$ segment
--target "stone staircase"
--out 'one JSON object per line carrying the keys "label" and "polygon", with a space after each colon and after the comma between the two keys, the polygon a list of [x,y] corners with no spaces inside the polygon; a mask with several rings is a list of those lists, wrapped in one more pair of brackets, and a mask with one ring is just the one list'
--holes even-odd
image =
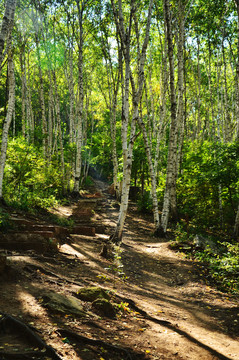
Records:
{"label": "stone staircase", "polygon": [[101,234],[105,232],[105,228],[102,224],[99,218],[96,213],[97,208],[102,206],[102,204],[104,201],[101,196],[98,195],[97,197],[87,198],[83,198],[78,201],[77,206],[73,210],[71,217],[74,221],[74,226],[71,231],[71,235],[72,234],[91,236],[95,236],[96,233]]}
{"label": "stone staircase", "polygon": [[48,251],[56,251],[59,244],[67,240],[70,235],[70,233],[68,229],[64,227],[56,225],[51,225],[45,222],[41,222],[38,220],[31,220],[17,214],[13,214],[9,219],[11,224],[11,228],[5,233],[0,233],[0,249],[15,250],[34,250],[40,253],[44,253]]}
{"label": "stone staircase", "polygon": [[0,233],[0,250],[22,251],[33,250],[39,253],[46,253],[52,251],[57,251],[58,245],[64,243],[71,242],[72,237],[81,235],[93,237],[97,234],[105,234],[106,229],[99,214],[104,207],[105,200],[99,192],[91,195],[90,194],[83,197],[78,200],[77,204],[70,208],[72,214],[67,217],[74,220],[74,226],[68,228],[61,226],[47,223],[36,218],[31,219],[18,213],[12,213],[10,217],[11,228],[5,233]]}

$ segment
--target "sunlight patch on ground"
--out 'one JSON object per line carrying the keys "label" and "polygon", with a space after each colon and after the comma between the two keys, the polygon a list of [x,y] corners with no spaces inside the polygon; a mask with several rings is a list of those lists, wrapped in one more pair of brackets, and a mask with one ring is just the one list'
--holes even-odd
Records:
{"label": "sunlight patch on ground", "polygon": [[32,257],[28,256],[21,255],[17,256],[19,255],[15,256],[11,256],[7,257],[7,260],[11,262],[27,262],[32,263],[33,261],[32,262]]}
{"label": "sunlight patch on ground", "polygon": [[22,305],[22,310],[26,313],[34,317],[38,317],[39,313],[40,315],[41,318],[43,314],[46,316],[47,316],[47,311],[41,306],[41,302],[28,292],[27,293],[27,289],[25,290],[19,289],[16,293],[17,298],[19,299]]}
{"label": "sunlight patch on ground", "polygon": [[51,209],[51,213],[65,217],[67,217],[71,216],[75,207],[71,206],[73,207],[65,206],[58,206],[57,208],[53,208]]}
{"label": "sunlight patch on ground", "polygon": [[60,252],[61,252],[71,255],[76,256],[78,259],[85,260],[88,258],[82,254],[82,253],[78,251],[74,248],[67,244],[63,244],[60,248]]}

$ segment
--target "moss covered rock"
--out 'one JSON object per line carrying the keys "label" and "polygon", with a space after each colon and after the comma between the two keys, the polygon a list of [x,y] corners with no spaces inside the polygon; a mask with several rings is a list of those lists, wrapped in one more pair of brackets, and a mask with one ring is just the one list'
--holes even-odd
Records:
{"label": "moss covered rock", "polygon": [[72,296],[59,294],[52,292],[48,292],[43,298],[44,305],[51,310],[54,311],[66,314],[75,315],[79,316],[80,317],[87,317],[88,315],[83,309],[83,307],[80,301],[74,297]]}
{"label": "moss covered rock", "polygon": [[102,315],[110,318],[114,318],[116,314],[116,313],[115,309],[113,305],[109,300],[102,298],[98,298],[92,302],[92,307],[98,311],[99,315]]}
{"label": "moss covered rock", "polygon": [[105,290],[99,287],[86,287],[79,289],[77,293],[77,297],[82,300],[85,301],[93,302],[94,301],[97,299],[104,299],[109,300],[110,298],[110,297],[109,293]]}

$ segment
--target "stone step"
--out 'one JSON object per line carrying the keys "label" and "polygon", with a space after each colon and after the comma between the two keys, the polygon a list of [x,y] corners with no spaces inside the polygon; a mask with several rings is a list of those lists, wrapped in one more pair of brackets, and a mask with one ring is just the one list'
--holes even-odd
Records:
{"label": "stone step", "polygon": [[[79,221],[79,219],[77,219],[74,224],[74,226],[72,230],[71,231],[71,233],[73,233],[72,231],[77,231],[75,230],[76,228],[78,232],[82,228],[95,228],[95,233],[102,234],[106,233],[105,232],[105,225],[100,222],[99,223],[92,221]],[[86,234],[81,234],[84,235]]]}
{"label": "stone step", "polygon": [[82,235],[91,236],[95,236],[96,231],[95,227],[91,226],[87,226],[77,225],[79,226],[74,226],[71,230],[71,234]]}
{"label": "stone step", "polygon": [[1,234],[0,243],[0,249],[17,250],[35,250],[36,252],[43,253],[50,251],[57,251],[58,241],[55,237],[53,232],[43,232],[37,231],[39,232],[14,232],[16,233],[11,232],[3,234]]}
{"label": "stone step", "polygon": [[[39,233],[41,234],[42,232],[47,234],[48,232],[53,233],[54,237],[56,237],[62,240],[68,236],[70,232],[67,228],[57,225],[42,224],[33,222],[23,218],[11,218],[11,220],[15,228],[16,228],[22,232],[26,232]],[[15,229],[14,229],[9,232],[15,232]]]}

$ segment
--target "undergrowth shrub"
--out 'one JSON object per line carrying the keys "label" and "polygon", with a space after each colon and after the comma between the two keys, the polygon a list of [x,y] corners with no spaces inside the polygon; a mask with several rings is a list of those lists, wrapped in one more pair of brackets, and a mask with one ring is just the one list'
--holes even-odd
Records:
{"label": "undergrowth shrub", "polygon": [[216,251],[208,248],[203,251],[197,252],[195,254],[195,258],[208,264],[209,271],[211,276],[215,281],[219,289],[224,291],[228,291],[232,293],[239,293],[239,284],[238,280],[239,276],[239,244],[225,242],[221,241],[223,242],[219,242],[219,248],[224,250]]}
{"label": "undergrowth shrub", "polygon": [[204,249],[197,248],[195,241],[197,231],[196,230],[189,233],[185,231],[183,226],[178,225],[175,234],[175,239],[172,243],[171,247],[187,254],[187,256],[192,258],[202,263],[207,266],[209,276],[220,290],[236,294],[239,294],[239,284],[238,280],[239,276],[239,243],[234,241],[229,241],[223,240],[215,236],[204,234],[202,236],[205,240],[207,244]]}
{"label": "undergrowth shrub", "polygon": [[239,180],[239,143],[228,143],[224,144],[207,141],[202,142],[197,141],[185,143],[183,160],[181,166],[181,173],[178,179],[177,189],[178,201],[178,207],[182,213],[187,214],[193,224],[202,229],[221,229],[225,231],[232,231],[235,219],[235,214],[238,204]]}
{"label": "undergrowth shrub", "polygon": [[58,199],[62,196],[64,184],[63,185],[62,175],[58,161],[54,158],[51,164],[46,164],[41,151],[32,145],[29,145],[23,138],[17,138],[9,141],[3,187],[4,195],[4,199],[12,206],[26,210],[30,210],[36,207],[45,208],[56,205]]}
{"label": "undergrowth shrub", "polygon": [[9,215],[5,210],[0,208],[0,230],[4,230],[8,228],[10,226],[10,222]]}
{"label": "undergrowth shrub", "polygon": [[138,211],[145,213],[147,212],[151,212],[153,207],[151,193],[150,195],[150,191],[143,191],[145,192],[141,195],[139,197],[137,201],[137,207]]}

